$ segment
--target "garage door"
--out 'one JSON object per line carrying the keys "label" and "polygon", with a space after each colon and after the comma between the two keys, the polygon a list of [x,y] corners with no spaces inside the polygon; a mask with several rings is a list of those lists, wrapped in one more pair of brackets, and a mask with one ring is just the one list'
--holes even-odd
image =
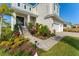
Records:
{"label": "garage door", "polygon": [[53,24],[53,28],[56,32],[60,32],[60,25],[58,24]]}

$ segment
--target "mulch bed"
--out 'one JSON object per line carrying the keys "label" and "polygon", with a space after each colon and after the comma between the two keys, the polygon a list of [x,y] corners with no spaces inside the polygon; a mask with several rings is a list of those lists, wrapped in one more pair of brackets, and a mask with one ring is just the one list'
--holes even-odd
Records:
{"label": "mulch bed", "polygon": [[13,53],[11,54],[16,53],[17,50],[24,51],[28,51],[32,52],[32,56],[35,55],[36,51],[34,47],[33,49],[30,44],[26,42],[25,42],[20,46],[16,48],[12,49],[11,48],[9,52]]}

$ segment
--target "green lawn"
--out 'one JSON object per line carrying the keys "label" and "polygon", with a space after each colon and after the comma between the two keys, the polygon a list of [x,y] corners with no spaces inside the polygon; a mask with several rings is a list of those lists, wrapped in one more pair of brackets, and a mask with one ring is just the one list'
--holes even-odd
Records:
{"label": "green lawn", "polygon": [[67,36],[65,37],[59,42],[48,51],[44,51],[40,49],[37,50],[39,56],[79,56],[79,38]]}

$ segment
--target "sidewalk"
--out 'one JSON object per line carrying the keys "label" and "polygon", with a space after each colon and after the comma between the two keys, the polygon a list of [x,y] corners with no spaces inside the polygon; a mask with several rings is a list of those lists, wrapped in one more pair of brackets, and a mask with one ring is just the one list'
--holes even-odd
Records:
{"label": "sidewalk", "polygon": [[50,39],[42,40],[33,36],[29,33],[27,33],[26,35],[25,33],[25,38],[29,37],[28,38],[30,39],[30,43],[31,41],[34,45],[36,40],[37,42],[37,47],[46,51],[47,51],[52,47],[58,42],[59,42],[59,40],[63,38],[63,36],[59,36],[59,35],[52,37],[48,38]]}

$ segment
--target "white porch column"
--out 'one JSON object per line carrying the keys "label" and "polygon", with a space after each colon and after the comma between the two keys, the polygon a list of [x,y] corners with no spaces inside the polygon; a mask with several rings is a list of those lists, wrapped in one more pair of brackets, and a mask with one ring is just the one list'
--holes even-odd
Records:
{"label": "white porch column", "polygon": [[16,23],[16,13],[14,12],[12,17],[11,18],[11,30],[13,31],[14,30],[14,26]]}
{"label": "white porch column", "polygon": [[27,15],[27,25],[30,21],[30,15]]}
{"label": "white porch column", "polygon": [[62,25],[62,33],[63,31],[63,23]]}

